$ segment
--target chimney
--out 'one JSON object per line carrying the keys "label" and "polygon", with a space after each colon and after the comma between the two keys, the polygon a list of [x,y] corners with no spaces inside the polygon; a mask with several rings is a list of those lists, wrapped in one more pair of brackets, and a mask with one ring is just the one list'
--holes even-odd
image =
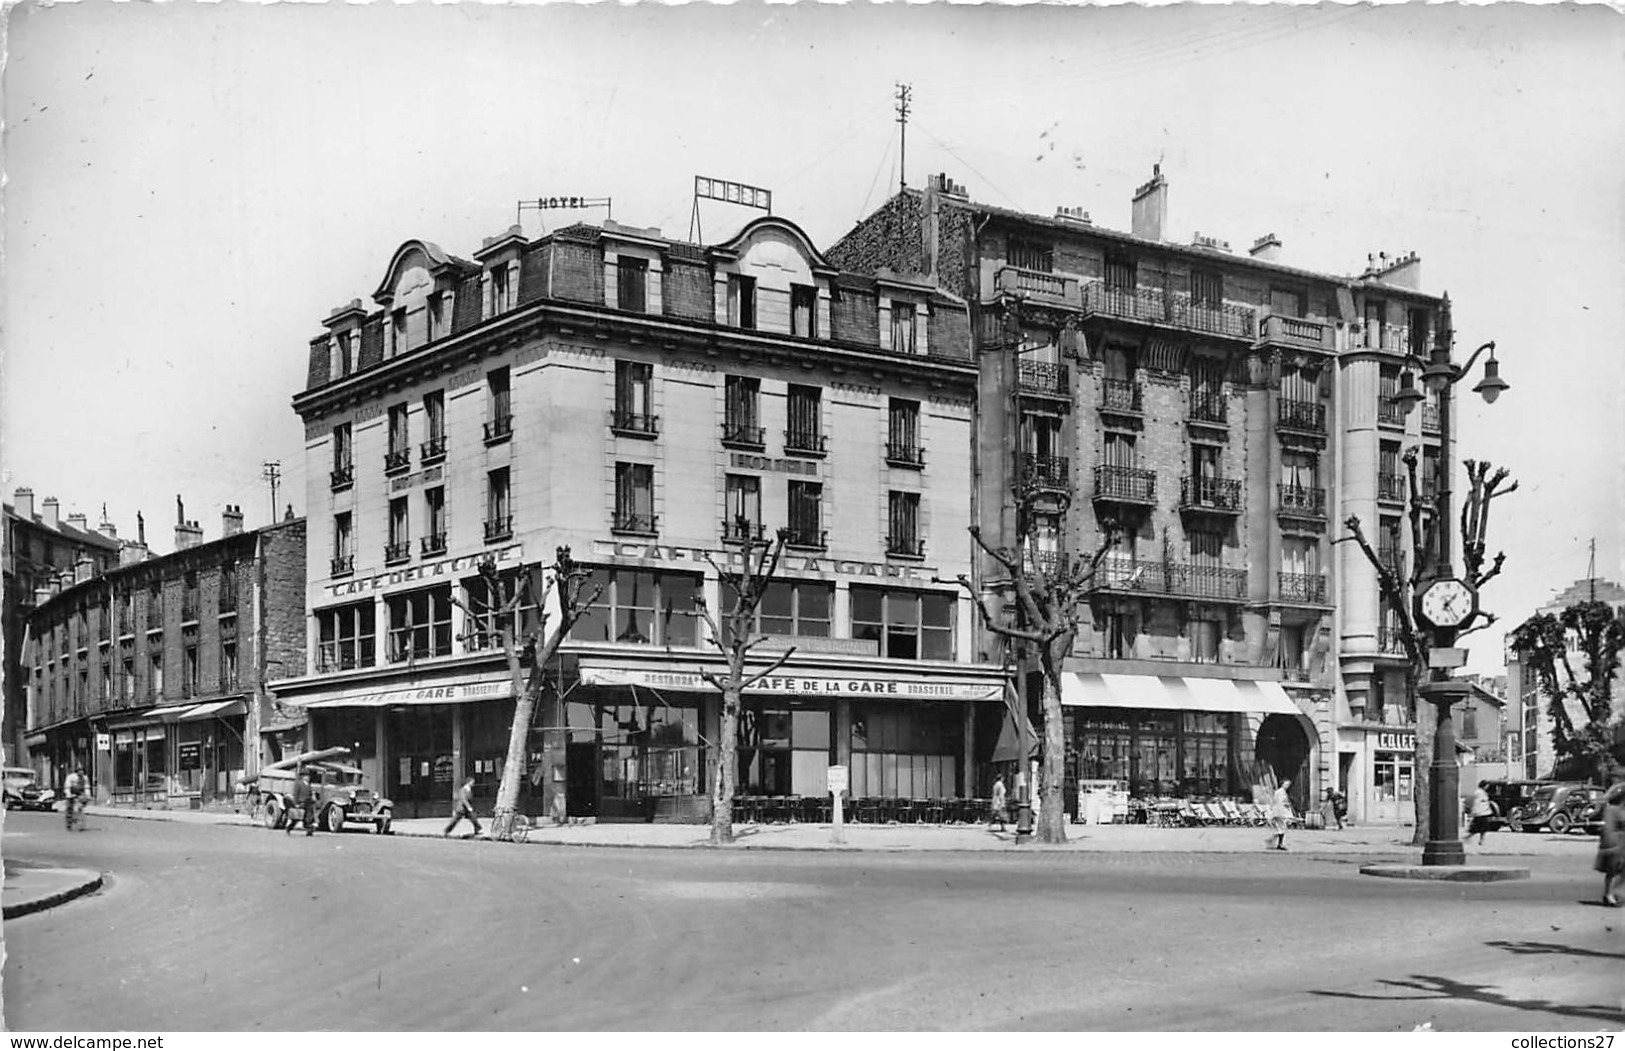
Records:
{"label": "chimney", "polygon": [[1249,255],[1253,258],[1261,261],[1274,262],[1278,260],[1282,249],[1282,243],[1274,233],[1268,233],[1258,238],[1249,250]]}
{"label": "chimney", "polygon": [[1091,220],[1089,212],[1080,207],[1072,206],[1057,206],[1055,218],[1060,220],[1080,225],[1091,225]]}
{"label": "chimney", "polygon": [[1383,256],[1384,268],[1377,274],[1378,278],[1386,283],[1414,290],[1421,290],[1420,259],[1416,252],[1412,251],[1391,260]]}
{"label": "chimney", "polygon": [[54,497],[46,497],[42,504],[42,518],[45,525],[54,530],[59,528],[59,501]]}
{"label": "chimney", "polygon": [[1132,204],[1132,222],[1131,231],[1134,236],[1153,241],[1162,241],[1167,218],[1167,182],[1161,175],[1160,163],[1154,164],[1153,177],[1135,191]]}
{"label": "chimney", "polygon": [[88,532],[86,515],[75,512],[67,516],[66,523],[72,528],[81,532]]}
{"label": "chimney", "polygon": [[75,583],[81,583],[90,579],[94,574],[94,564],[88,555],[81,553],[76,560],[74,567],[74,577]]}
{"label": "chimney", "polygon": [[129,566],[145,561],[149,553],[147,546],[143,542],[135,541],[126,541],[121,544],[119,562],[120,566]]}
{"label": "chimney", "polygon": [[227,505],[222,515],[222,536],[234,536],[242,533],[244,517],[240,506]]}
{"label": "chimney", "polygon": [[27,487],[19,487],[15,490],[14,503],[16,514],[25,521],[32,523],[34,515],[34,495],[32,489]]}
{"label": "chimney", "polygon": [[33,594],[33,605],[36,607],[46,604],[55,593],[54,589],[47,583],[42,583],[35,587]]}
{"label": "chimney", "polygon": [[202,541],[202,530],[198,522],[194,521],[189,522],[183,521],[176,524],[175,531],[175,546],[176,550],[182,550],[195,546]]}
{"label": "chimney", "polygon": [[102,513],[99,531],[104,535],[110,538],[117,539],[117,533],[116,526],[108,516],[106,504],[104,503],[102,507]]}

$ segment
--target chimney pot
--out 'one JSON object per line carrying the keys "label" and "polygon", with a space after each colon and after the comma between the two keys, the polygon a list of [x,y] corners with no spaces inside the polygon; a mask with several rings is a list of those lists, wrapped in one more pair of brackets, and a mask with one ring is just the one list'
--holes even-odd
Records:
{"label": "chimney pot", "polygon": [[34,517],[34,495],[32,489],[27,487],[19,487],[15,490],[14,499],[14,504],[17,515],[25,521],[32,522]]}

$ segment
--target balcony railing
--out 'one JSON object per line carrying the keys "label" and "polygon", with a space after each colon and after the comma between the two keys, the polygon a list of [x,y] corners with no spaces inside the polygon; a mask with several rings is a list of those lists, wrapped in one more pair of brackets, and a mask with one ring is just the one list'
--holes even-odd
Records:
{"label": "balcony railing", "polygon": [[1279,513],[1313,517],[1324,517],[1326,512],[1326,489],[1319,487],[1313,487],[1282,483],[1278,485],[1279,503]]}
{"label": "balcony railing", "polygon": [[1398,502],[1404,502],[1406,498],[1406,478],[1398,473],[1388,472],[1379,472],[1377,482],[1377,499]]}
{"label": "balcony railing", "polygon": [[1102,380],[1100,409],[1107,411],[1138,414],[1142,412],[1142,392],[1139,384],[1132,380],[1108,378]]}
{"label": "balcony railing", "polygon": [[651,514],[616,511],[612,518],[611,531],[615,533],[654,536],[657,532],[658,515]]}
{"label": "balcony railing", "polygon": [[1023,552],[1023,566],[1025,572],[1053,579],[1057,578],[1066,567],[1063,554],[1056,551],[1028,551]]}
{"label": "balcony railing", "polygon": [[423,536],[420,541],[421,554],[425,556],[431,556],[443,554],[447,549],[447,536],[445,532],[440,532]]}
{"label": "balcony railing", "polygon": [[893,535],[888,535],[886,539],[886,552],[888,556],[894,556],[914,558],[920,558],[924,556],[924,538],[908,535],[903,536]]}
{"label": "balcony railing", "polygon": [[784,435],[784,448],[787,455],[796,455],[806,457],[823,457],[827,451],[827,436],[810,430],[785,430]]}
{"label": "balcony railing", "polygon": [[354,570],[354,554],[344,554],[333,556],[330,561],[330,575],[336,577],[351,574]]}
{"label": "balcony railing", "polygon": [[1378,549],[1378,562],[1390,572],[1398,575],[1401,571],[1401,566],[1399,550],[1395,547],[1387,545],[1381,545]]}
{"label": "balcony railing", "polygon": [[1110,465],[1095,465],[1093,499],[1125,503],[1154,505],[1156,501],[1156,474],[1154,470],[1131,467]]}
{"label": "balcony railing", "polygon": [[1403,427],[1405,420],[1405,413],[1400,402],[1390,396],[1379,397],[1377,416],[1379,423],[1392,426]]}
{"label": "balcony railing", "polygon": [[1066,457],[1046,456],[1027,453],[1022,456],[1022,483],[1028,489],[1067,490],[1071,488],[1070,471],[1070,460]]}
{"label": "balcony railing", "polygon": [[483,532],[485,541],[490,542],[509,538],[512,534],[512,515],[507,515],[485,519]]}
{"label": "balcony railing", "polygon": [[1241,479],[1181,477],[1180,509],[1203,510],[1236,513],[1240,513],[1242,500]]}
{"label": "balcony railing", "polygon": [[995,284],[1000,292],[1018,292],[1040,300],[1072,306],[1076,306],[1080,303],[1078,279],[1061,275],[1011,266],[1003,266],[997,272]]}
{"label": "balcony railing", "polygon": [[1322,402],[1304,401],[1283,398],[1278,403],[1278,428],[1320,434],[1326,434],[1326,407]]}
{"label": "balcony railing", "polygon": [[385,544],[384,564],[394,564],[410,559],[410,544],[408,540]]}
{"label": "balcony railing", "polygon": [[888,441],[886,445],[886,460],[889,465],[894,466],[918,469],[923,468],[924,460],[924,448],[915,442],[904,442]]}
{"label": "balcony railing", "polygon": [[1321,605],[1325,604],[1326,596],[1326,580],[1321,574],[1292,573],[1282,572],[1279,576],[1279,596],[1283,601],[1298,602]]}
{"label": "balcony railing", "polygon": [[386,452],[385,457],[385,474],[394,474],[407,470],[410,465],[410,449],[399,449]]}
{"label": "balcony railing", "polygon": [[1406,653],[1402,636],[1396,627],[1387,624],[1379,626],[1378,634],[1378,652],[1386,654],[1404,656]]}
{"label": "balcony railing", "polygon": [[724,445],[760,450],[765,448],[765,428],[746,422],[729,421],[724,423],[722,429],[722,441]]}
{"label": "balcony railing", "polygon": [[1435,404],[1425,403],[1422,406],[1421,426],[1423,433],[1439,433],[1441,429],[1441,420],[1439,406]]}
{"label": "balcony railing", "polygon": [[721,520],[722,532],[722,539],[727,542],[762,541],[765,536],[765,528],[763,523],[741,516],[735,516]]}
{"label": "balcony railing", "polygon": [[785,542],[787,546],[805,549],[818,550],[823,550],[827,548],[827,530],[812,528],[800,528],[792,526],[788,529]]}
{"label": "balcony railing", "polygon": [[1063,364],[1048,362],[1020,360],[1018,371],[1019,385],[1022,392],[1066,397],[1070,390],[1070,377],[1069,368]]}
{"label": "balcony railing", "polygon": [[1200,422],[1222,424],[1227,422],[1228,401],[1221,392],[1208,390],[1193,390],[1190,395],[1189,419]]}
{"label": "balcony railing", "polygon": [[1261,321],[1260,342],[1332,352],[1334,348],[1332,324],[1284,315],[1266,315]]}
{"label": "balcony railing", "polygon": [[444,459],[447,448],[446,438],[444,434],[432,436],[420,445],[420,461],[426,465]]}
{"label": "balcony railing", "polygon": [[337,491],[350,487],[353,483],[353,464],[346,464],[341,467],[336,467],[330,471],[330,486],[332,490]]}
{"label": "balcony railing", "polygon": [[653,437],[658,436],[659,416],[622,409],[613,409],[611,413],[610,427],[614,433],[634,437]]}
{"label": "balcony railing", "polygon": [[485,442],[489,445],[508,440],[512,434],[512,418],[511,414],[504,413],[494,416],[483,424]]}
{"label": "balcony railing", "polygon": [[1091,587],[1096,590],[1115,590],[1221,601],[1244,601],[1247,597],[1247,570],[1207,565],[1121,558],[1109,558],[1102,562]]}
{"label": "balcony railing", "polygon": [[1109,288],[1104,282],[1094,281],[1082,285],[1082,305],[1085,313],[1132,321],[1160,324],[1216,335],[1253,340],[1257,331],[1256,312],[1250,307],[1228,304],[1197,303],[1186,294],[1146,288]]}

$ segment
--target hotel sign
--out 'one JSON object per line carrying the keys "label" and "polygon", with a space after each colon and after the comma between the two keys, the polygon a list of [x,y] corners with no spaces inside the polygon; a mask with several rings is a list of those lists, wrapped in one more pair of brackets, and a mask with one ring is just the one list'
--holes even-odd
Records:
{"label": "hotel sign", "polygon": [[776,458],[736,452],[731,455],[732,467],[813,476],[818,476],[818,463],[811,461],[783,458]]}
{"label": "hotel sign", "polygon": [[[787,551],[780,558],[780,570],[792,573],[900,580],[923,584],[933,583],[937,568],[906,564],[887,564],[805,555]],[[594,540],[595,556],[635,560],[643,564],[688,564],[703,568],[708,558],[723,567],[743,568],[743,553],[738,550],[713,550],[708,548],[653,544],[636,541]]]}
{"label": "hotel sign", "polygon": [[491,559],[500,565],[519,560],[522,555],[522,544],[515,543],[474,553],[403,568],[384,573],[337,582],[327,586],[328,591],[334,598],[373,592],[402,584],[473,572],[485,559]]}
{"label": "hotel sign", "polygon": [[417,485],[441,480],[443,473],[443,466],[436,465],[425,469],[418,473],[400,475],[391,479],[390,489],[392,493]]}

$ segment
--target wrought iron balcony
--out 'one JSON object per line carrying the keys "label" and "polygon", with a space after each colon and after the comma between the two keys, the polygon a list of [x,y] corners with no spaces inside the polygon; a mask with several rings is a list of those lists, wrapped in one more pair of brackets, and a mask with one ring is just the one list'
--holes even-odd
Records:
{"label": "wrought iron balcony", "polygon": [[484,523],[484,538],[486,542],[506,539],[512,536],[512,515],[487,518]]}
{"label": "wrought iron balcony", "polygon": [[410,449],[399,449],[386,452],[385,459],[385,475],[400,473],[410,468]]}
{"label": "wrought iron balcony", "polygon": [[797,430],[791,429],[784,432],[784,448],[786,454],[807,457],[823,457],[827,451],[827,436],[812,430]]}
{"label": "wrought iron balcony", "polygon": [[410,544],[408,540],[386,544],[384,556],[385,564],[394,564],[410,559]]}
{"label": "wrought iron balcony", "polygon": [[420,462],[425,465],[442,460],[446,457],[447,442],[444,434],[432,435],[420,445]]}
{"label": "wrought iron balcony", "polygon": [[1283,398],[1278,401],[1278,429],[1297,431],[1321,435],[1326,434],[1326,404],[1314,401],[1305,401]]}
{"label": "wrought iron balcony", "polygon": [[890,466],[918,469],[923,468],[924,460],[924,447],[914,442],[906,442],[888,441],[886,445],[886,461]]}
{"label": "wrought iron balcony", "polygon": [[888,556],[915,558],[924,558],[924,542],[923,538],[911,535],[888,535],[886,551]]}
{"label": "wrought iron balcony", "polygon": [[1108,558],[1102,562],[1091,585],[1095,591],[1119,591],[1226,602],[1241,602],[1247,599],[1247,570],[1155,560]]}
{"label": "wrought iron balcony", "polygon": [[420,550],[422,555],[431,556],[443,554],[447,549],[447,537],[445,532],[440,532],[423,536],[420,541]]}
{"label": "wrought iron balcony", "polygon": [[759,451],[765,448],[765,428],[748,422],[728,421],[722,425],[722,443],[727,446],[746,448]]}
{"label": "wrought iron balcony", "polygon": [[793,526],[788,529],[786,540],[786,546],[814,550],[825,550],[827,546],[827,530],[811,528],[800,528]]}
{"label": "wrought iron balcony", "polygon": [[330,473],[330,486],[333,491],[339,491],[351,487],[353,483],[353,465],[347,463],[340,467],[335,467]]}
{"label": "wrought iron balcony", "polygon": [[611,411],[610,427],[614,433],[630,437],[649,438],[658,436],[659,416],[618,408]]}
{"label": "wrought iron balcony", "polygon": [[1100,407],[1102,411],[1136,414],[1142,413],[1142,392],[1139,384],[1132,380],[1108,378],[1102,380]]}
{"label": "wrought iron balcony", "polygon": [[1180,510],[1196,510],[1235,514],[1240,514],[1242,502],[1242,488],[1240,479],[1214,478],[1193,478],[1187,475],[1181,478]]}
{"label": "wrought iron balcony", "polygon": [[1405,412],[1400,402],[1389,396],[1379,397],[1377,416],[1379,424],[1403,427],[1405,422]]}
{"label": "wrought iron balcony", "polygon": [[1081,286],[1083,313],[1123,320],[1159,324],[1221,336],[1252,340],[1257,332],[1256,311],[1251,307],[1221,303],[1196,302],[1187,294],[1157,289],[1108,287],[1104,281],[1090,281]]}
{"label": "wrought iron balcony", "polygon": [[494,416],[483,424],[485,442],[489,445],[509,440],[512,434],[512,415],[507,413],[503,413]]}
{"label": "wrought iron balcony", "polygon": [[1026,360],[1019,360],[1018,375],[1019,388],[1023,393],[1067,397],[1070,392],[1070,372],[1066,364]]}
{"label": "wrought iron balcony", "polygon": [[657,533],[658,516],[653,514],[617,511],[613,514],[611,529],[613,533],[653,536]]}
{"label": "wrought iron balcony", "polygon": [[1045,456],[1028,453],[1023,454],[1021,464],[1022,469],[1021,476],[1022,485],[1028,489],[1068,491],[1071,487],[1069,458],[1056,456]]}
{"label": "wrought iron balcony", "polygon": [[1279,580],[1279,596],[1282,601],[1324,605],[1326,601],[1326,580],[1321,574],[1292,573],[1283,572],[1278,574]]}
{"label": "wrought iron balcony", "polygon": [[1207,390],[1193,390],[1190,395],[1189,418],[1194,421],[1217,424],[1227,423],[1228,399],[1223,396],[1222,392]]}
{"label": "wrought iron balcony", "polygon": [[763,523],[741,516],[722,519],[722,539],[726,542],[762,541],[766,535]]}
{"label": "wrought iron balcony", "polygon": [[1377,482],[1377,495],[1379,500],[1383,500],[1403,503],[1406,499],[1406,480],[1405,476],[1392,472],[1379,472]]}
{"label": "wrought iron balcony", "polygon": [[1323,518],[1326,513],[1326,489],[1319,487],[1312,487],[1281,483],[1278,487],[1280,514]]}
{"label": "wrought iron balcony", "polygon": [[1080,301],[1078,279],[1056,274],[1007,265],[998,270],[995,280],[995,286],[999,292],[1019,292],[1038,301],[1077,307]]}
{"label": "wrought iron balcony", "polygon": [[1328,352],[1334,351],[1333,326],[1328,323],[1284,315],[1267,315],[1261,320],[1259,342]]}
{"label": "wrought iron balcony", "polygon": [[1035,551],[1023,551],[1023,566],[1024,572],[1054,579],[1067,570],[1065,558],[1060,552],[1043,550]]}
{"label": "wrought iron balcony", "polygon": [[1098,501],[1150,505],[1154,505],[1156,501],[1156,472],[1150,469],[1102,464],[1095,466],[1093,498]]}

